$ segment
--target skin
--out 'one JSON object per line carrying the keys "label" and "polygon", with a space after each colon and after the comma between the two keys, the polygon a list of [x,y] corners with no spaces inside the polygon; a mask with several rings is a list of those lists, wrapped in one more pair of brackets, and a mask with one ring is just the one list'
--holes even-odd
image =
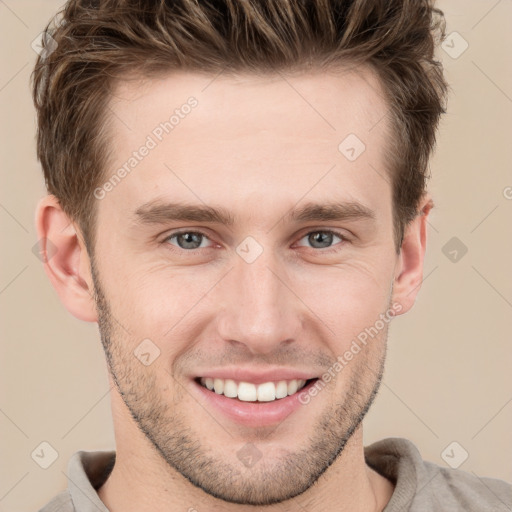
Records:
{"label": "skin", "polygon": [[[39,238],[48,237],[58,249],[44,267],[64,306],[79,319],[98,323],[108,362],[117,456],[113,471],[98,494],[111,511],[188,510],[260,510],[359,511],[382,510],[392,495],[394,484],[364,464],[362,421],[378,390],[385,361],[388,324],[312,399],[275,426],[246,427],[230,420],[201,398],[192,379],[209,368],[238,367],[261,369],[283,367],[323,374],[347,351],[355,338],[394,306],[402,314],[411,309],[421,285],[426,239],[426,224],[432,201],[426,193],[417,208],[420,213],[407,227],[399,255],[394,251],[391,190],[383,150],[391,137],[382,90],[376,77],[368,69],[340,73],[312,72],[294,75],[214,77],[191,73],[178,73],[156,80],[121,82],[111,101],[110,131],[113,157],[106,176],[110,177],[172,112],[193,95],[199,103],[134,169],[98,202],[98,229],[93,261],[87,251],[78,226],[66,216],[53,195],[41,199],[35,216]],[[136,221],[136,208],[154,199],[204,204],[227,209],[235,219],[232,226],[209,222],[171,221],[153,225]],[[307,202],[322,203],[356,201],[372,209],[376,218],[293,223],[284,215]],[[338,149],[339,143],[352,132],[366,144],[366,150],[352,163]],[[235,250],[248,235],[254,238],[264,250],[254,262],[248,264]],[[133,352],[148,337],[161,352],[149,366],[142,365]],[[250,442],[257,447],[262,458],[251,467],[245,467],[236,453]],[[193,250],[183,238],[168,238],[182,227],[190,232],[202,231]],[[312,234],[332,229],[347,237],[318,242]]]}

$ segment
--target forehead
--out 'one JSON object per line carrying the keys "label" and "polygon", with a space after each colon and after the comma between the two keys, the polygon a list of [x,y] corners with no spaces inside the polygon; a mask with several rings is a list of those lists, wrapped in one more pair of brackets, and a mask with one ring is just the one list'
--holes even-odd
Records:
{"label": "forehead", "polygon": [[366,204],[390,199],[383,155],[388,133],[387,106],[379,81],[368,68],[332,72],[316,72],[290,75],[275,73],[264,76],[248,75],[233,76],[178,72],[156,79],[126,81],[119,83],[109,105],[109,130],[112,141],[112,158],[105,175],[106,181],[122,167],[125,171],[102,203],[102,208],[118,208],[124,217],[131,215],[139,206],[157,197],[211,204],[229,204],[247,212],[271,211],[280,202],[286,209],[304,197],[309,201],[321,200],[354,199]]}
{"label": "forehead", "polygon": [[[114,115],[115,133],[120,133],[127,142],[130,134],[121,129],[150,131],[159,123],[169,119],[175,110],[180,110],[190,97],[196,98],[200,108],[194,109],[194,130],[206,129],[209,133],[214,122],[217,129],[211,135],[233,132],[239,137],[245,135],[254,136],[256,130],[283,132],[282,127],[291,135],[310,134],[313,130],[316,136],[331,139],[335,131],[339,135],[351,128],[359,130],[362,138],[380,121],[388,109],[381,85],[375,73],[369,67],[336,68],[330,71],[289,74],[278,72],[261,75],[252,74],[232,75],[222,73],[215,75],[177,71],[160,78],[140,80],[134,79],[119,82],[111,99],[109,111]],[[124,120],[115,114],[121,112],[125,115]],[[137,121],[137,127],[130,126],[130,121]],[[291,127],[293,120],[298,122]]]}

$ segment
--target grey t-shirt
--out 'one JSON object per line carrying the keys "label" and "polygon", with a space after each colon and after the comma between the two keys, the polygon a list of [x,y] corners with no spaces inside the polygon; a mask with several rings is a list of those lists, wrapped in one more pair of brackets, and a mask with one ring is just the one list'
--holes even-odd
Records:
{"label": "grey t-shirt", "polygon": [[[459,469],[446,468],[424,460],[415,446],[411,441],[401,438],[386,438],[364,448],[366,463],[376,471],[390,480],[395,484],[394,492],[383,512],[437,512],[442,511],[459,512],[512,512],[512,486],[503,480],[481,477]],[[98,496],[96,491],[106,480],[112,470],[115,460],[115,451],[98,451],[94,452],[78,451],[70,458],[68,466],[68,489],[60,493],[38,512],[109,512]]]}

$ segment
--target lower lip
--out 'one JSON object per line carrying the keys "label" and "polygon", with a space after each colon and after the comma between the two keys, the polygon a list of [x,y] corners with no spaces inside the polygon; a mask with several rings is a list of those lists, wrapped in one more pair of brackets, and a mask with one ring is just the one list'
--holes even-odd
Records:
{"label": "lower lip", "polygon": [[273,425],[281,422],[303,405],[299,400],[299,394],[307,392],[310,387],[314,385],[317,379],[311,381],[298,392],[284,398],[268,402],[247,402],[241,401],[235,398],[229,398],[211,391],[194,381],[193,384],[209,404],[231,420],[242,425],[253,427],[260,427]]}

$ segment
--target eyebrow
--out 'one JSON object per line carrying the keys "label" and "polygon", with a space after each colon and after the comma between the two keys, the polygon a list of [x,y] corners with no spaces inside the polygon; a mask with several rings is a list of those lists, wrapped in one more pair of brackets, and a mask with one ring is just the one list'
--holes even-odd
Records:
{"label": "eyebrow", "polygon": [[[229,211],[222,207],[213,207],[201,204],[188,204],[173,202],[164,203],[160,201],[149,201],[138,208],[135,212],[136,222],[142,224],[162,224],[173,221],[216,223],[230,226],[234,226],[235,218]],[[373,210],[359,202],[352,201],[348,202],[308,203],[298,208],[292,209],[282,217],[286,222],[331,221],[354,220],[375,220],[376,215]]]}

